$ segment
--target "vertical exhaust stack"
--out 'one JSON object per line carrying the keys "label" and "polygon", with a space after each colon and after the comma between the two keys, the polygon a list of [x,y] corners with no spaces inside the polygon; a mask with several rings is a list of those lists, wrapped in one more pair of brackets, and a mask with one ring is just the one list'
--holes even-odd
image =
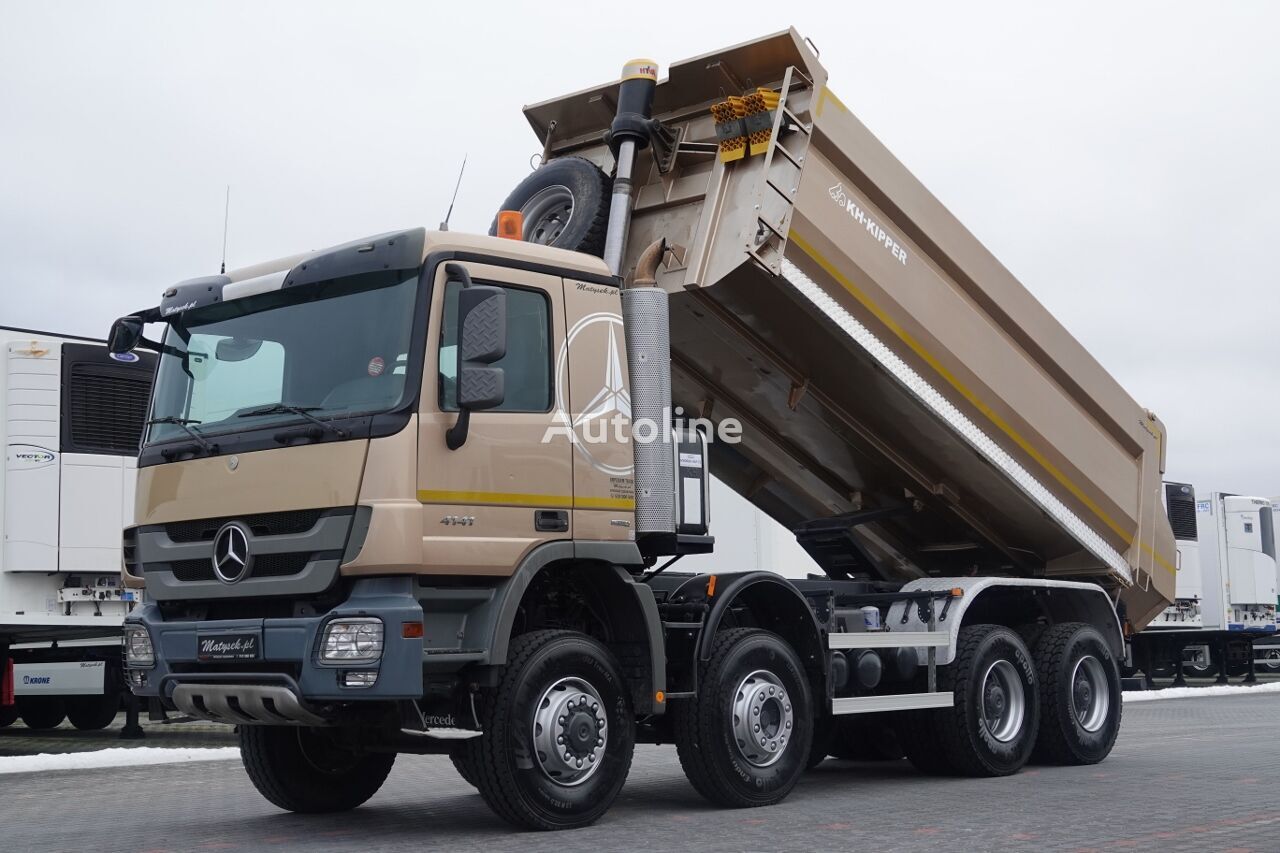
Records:
{"label": "vertical exhaust stack", "polygon": [[632,440],[635,469],[635,530],[638,536],[675,533],[675,477],[673,465],[671,367],[667,293],[656,285],[656,271],[665,250],[665,241],[658,241],[647,248],[638,259],[633,285],[621,293],[629,371],[632,408]]}
{"label": "vertical exhaust stack", "polygon": [[657,81],[657,63],[647,59],[636,59],[627,63],[624,67],[619,88],[617,112],[609,130],[608,143],[613,152],[616,164],[603,257],[613,275],[620,275],[633,204],[631,178],[636,152],[648,146],[651,123],[651,108]]}

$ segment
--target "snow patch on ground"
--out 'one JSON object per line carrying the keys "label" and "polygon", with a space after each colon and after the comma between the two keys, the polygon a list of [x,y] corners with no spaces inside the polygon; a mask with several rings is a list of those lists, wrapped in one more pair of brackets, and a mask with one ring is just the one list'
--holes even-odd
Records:
{"label": "snow patch on ground", "polygon": [[63,770],[70,770],[220,760],[238,759],[240,755],[238,747],[210,748],[177,748],[138,747],[134,748],[110,748],[96,751],[58,754],[41,754],[29,756],[0,756],[0,774]]}
{"label": "snow patch on ground", "polygon": [[1174,687],[1143,691],[1127,691],[1122,694],[1125,703],[1170,699],[1201,698],[1234,695],[1251,695],[1280,693],[1280,681],[1265,684],[1249,685],[1217,685],[1198,687]]}

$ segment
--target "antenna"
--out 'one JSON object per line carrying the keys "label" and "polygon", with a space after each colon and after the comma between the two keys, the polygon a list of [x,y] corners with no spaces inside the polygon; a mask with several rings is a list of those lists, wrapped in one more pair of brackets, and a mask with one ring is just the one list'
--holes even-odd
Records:
{"label": "antenna", "polygon": [[224,208],[224,228],[222,250],[222,258],[220,270],[221,275],[226,273],[226,251],[229,216],[229,205],[230,187],[228,183],[226,190],[226,194]]}
{"label": "antenna", "polygon": [[461,165],[455,188],[445,219],[441,222],[439,231],[448,231],[448,225],[457,196],[465,169],[468,156],[464,154],[464,158]]}

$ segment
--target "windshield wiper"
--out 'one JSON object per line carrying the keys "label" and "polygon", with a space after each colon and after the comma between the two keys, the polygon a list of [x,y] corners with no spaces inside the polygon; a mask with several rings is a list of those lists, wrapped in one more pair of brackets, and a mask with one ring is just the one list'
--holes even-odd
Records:
{"label": "windshield wiper", "polygon": [[316,417],[310,413],[323,408],[314,406],[306,407],[283,403],[276,403],[239,413],[237,417],[259,416],[272,414],[291,413],[299,416],[327,431],[331,432],[341,439],[347,437],[347,432],[335,426],[329,422]]}
{"label": "windshield wiper", "polygon": [[175,415],[151,419],[146,422],[147,426],[158,424],[167,424],[179,426],[192,437],[203,450],[210,455],[218,454],[218,446],[210,442],[191,425],[202,423],[195,419],[182,418]]}

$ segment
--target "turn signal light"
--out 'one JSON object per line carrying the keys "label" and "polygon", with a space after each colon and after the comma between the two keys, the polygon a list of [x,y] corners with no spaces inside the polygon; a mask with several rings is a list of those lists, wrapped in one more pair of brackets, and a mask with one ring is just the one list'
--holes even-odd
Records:
{"label": "turn signal light", "polygon": [[523,240],[523,217],[519,211],[511,210],[504,210],[499,212],[497,220],[497,236],[508,239]]}
{"label": "turn signal light", "polygon": [[422,638],[424,635],[424,626],[422,622],[404,622],[402,625],[402,637],[408,639]]}

